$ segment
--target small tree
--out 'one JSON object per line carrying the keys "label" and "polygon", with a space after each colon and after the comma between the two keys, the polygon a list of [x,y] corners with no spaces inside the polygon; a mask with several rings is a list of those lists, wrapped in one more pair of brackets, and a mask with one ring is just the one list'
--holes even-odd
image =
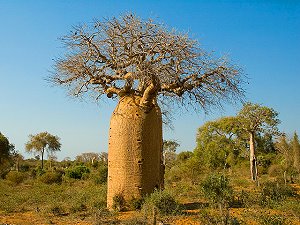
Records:
{"label": "small tree", "polygon": [[248,136],[249,146],[250,152],[249,156],[250,160],[250,171],[252,180],[257,180],[258,173],[257,168],[257,161],[255,153],[256,146],[255,141],[255,136],[259,133],[266,133],[274,135],[279,133],[277,126],[280,122],[278,118],[277,119],[278,113],[274,109],[259,105],[260,104],[246,103],[238,114],[237,119],[238,124],[240,129],[244,131]]}
{"label": "small tree", "polygon": [[293,154],[292,149],[287,139],[285,134],[279,136],[276,141],[275,144],[275,148],[276,150],[282,158],[281,165],[282,163],[283,171],[283,175],[285,183],[287,183],[287,173],[291,172],[293,165]]}
{"label": "small tree", "polygon": [[295,131],[291,144],[292,144],[293,156],[293,165],[295,169],[299,172],[300,172],[300,145],[298,136],[296,132]]}
{"label": "small tree", "polygon": [[163,143],[163,149],[164,165],[168,168],[169,168],[173,165],[172,164],[176,159],[176,151],[177,149],[180,145],[177,141],[173,140],[165,140]]}
{"label": "small tree", "polygon": [[44,156],[45,150],[48,154],[52,154],[57,151],[60,151],[61,146],[60,139],[58,136],[54,136],[50,134],[47,132],[41,132],[41,133],[34,135],[29,135],[30,140],[26,143],[25,147],[27,152],[32,152],[36,153],[41,154],[41,167],[43,170],[44,162]]}
{"label": "small tree", "polygon": [[222,217],[222,224],[227,224],[227,222],[229,218],[229,204],[232,199],[233,195],[233,190],[231,186],[229,185],[229,181],[227,177],[223,175],[215,174],[213,174],[209,176],[202,182],[202,191],[205,197],[208,198],[211,204],[216,204]]}

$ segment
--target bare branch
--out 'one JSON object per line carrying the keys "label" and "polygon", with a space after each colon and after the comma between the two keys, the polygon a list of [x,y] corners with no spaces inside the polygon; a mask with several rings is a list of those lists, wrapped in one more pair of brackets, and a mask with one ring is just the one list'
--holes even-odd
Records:
{"label": "bare branch", "polygon": [[56,61],[55,68],[55,74],[50,78],[53,83],[66,86],[74,96],[80,96],[90,92],[98,92],[97,97],[105,93],[109,98],[113,95],[137,95],[142,97],[141,106],[150,105],[160,96],[160,100],[171,98],[180,105],[206,108],[211,105],[219,105],[224,100],[233,100],[243,98],[243,91],[241,86],[243,82],[243,74],[240,68],[231,64],[226,58],[218,59],[199,48],[197,41],[189,39],[187,35],[171,30],[167,30],[162,24],[156,24],[151,20],[144,21],[130,13],[119,18],[108,19],[94,22],[93,26],[86,25],[75,27],[68,35],[64,36],[62,40],[68,51],[64,57]]}

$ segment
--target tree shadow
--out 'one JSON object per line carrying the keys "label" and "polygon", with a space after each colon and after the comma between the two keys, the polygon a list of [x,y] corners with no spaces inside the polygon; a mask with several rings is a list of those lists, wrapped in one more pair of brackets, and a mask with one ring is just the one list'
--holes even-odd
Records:
{"label": "tree shadow", "polygon": [[191,215],[196,214],[198,214],[200,209],[207,208],[209,206],[208,203],[198,202],[192,202],[188,203],[182,204],[182,208],[185,214]]}

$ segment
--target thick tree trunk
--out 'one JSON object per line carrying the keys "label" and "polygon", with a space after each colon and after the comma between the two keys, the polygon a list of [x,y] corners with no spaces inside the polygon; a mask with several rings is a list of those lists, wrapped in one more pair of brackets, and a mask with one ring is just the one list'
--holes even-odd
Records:
{"label": "thick tree trunk", "polygon": [[160,108],[155,103],[151,109],[142,107],[140,103],[141,98],[134,96],[123,96],[120,100],[111,118],[109,136],[108,165],[108,183],[107,204],[108,208],[112,208],[114,195],[122,194],[126,201],[135,198],[140,198],[144,195],[153,192],[155,188],[162,188],[164,175],[162,159],[162,121]]}
{"label": "thick tree trunk", "polygon": [[251,179],[254,181],[258,180],[257,179],[257,173],[258,175],[257,167],[257,163],[255,153],[255,146],[254,133],[252,132],[250,132],[250,137],[249,141],[250,149],[250,167]]}

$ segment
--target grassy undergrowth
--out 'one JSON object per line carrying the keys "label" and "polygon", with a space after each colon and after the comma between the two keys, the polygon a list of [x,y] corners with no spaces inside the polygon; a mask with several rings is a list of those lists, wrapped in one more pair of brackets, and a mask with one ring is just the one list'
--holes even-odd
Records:
{"label": "grassy undergrowth", "polygon": [[62,185],[54,184],[49,185],[41,182],[29,182],[18,185],[12,185],[12,183],[6,180],[0,180],[0,200],[3,204],[0,204],[0,210],[7,213],[16,212],[34,211],[44,213],[51,213],[55,215],[65,215],[84,212],[89,213],[96,210],[101,209],[106,207],[106,185],[97,185],[91,182],[85,181],[75,181],[71,183],[67,183]]}

